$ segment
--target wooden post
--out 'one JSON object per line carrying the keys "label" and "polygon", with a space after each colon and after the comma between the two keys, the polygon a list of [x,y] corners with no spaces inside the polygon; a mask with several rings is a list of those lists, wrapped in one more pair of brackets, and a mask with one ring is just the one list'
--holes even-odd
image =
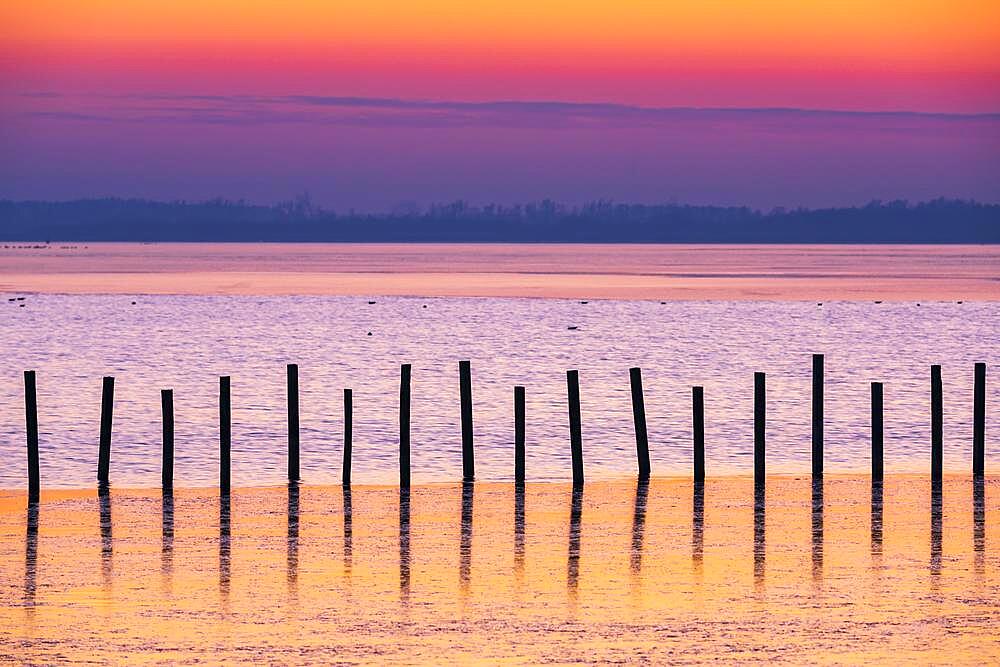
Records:
{"label": "wooden post", "polygon": [[703,483],[705,479],[704,422],[704,396],[703,387],[699,386],[692,387],[693,413],[693,432],[694,450],[693,454],[694,470],[694,481],[697,483]]}
{"label": "wooden post", "polygon": [[40,484],[38,438],[37,401],[35,371],[24,371],[26,434],[28,485],[28,503],[37,503],[39,499]]}
{"label": "wooden post", "polygon": [[106,487],[109,483],[110,456],[114,398],[114,377],[104,377],[102,387],[102,403],[100,433],[98,471],[98,484]]}
{"label": "wooden post", "polygon": [[630,382],[638,465],[638,476],[641,481],[649,478],[651,469],[648,445],[648,440],[641,372],[639,367],[630,368]]}
{"label": "wooden post", "polygon": [[754,479],[755,487],[763,487],[765,483],[765,429],[766,407],[766,397],[765,374],[757,371],[754,375]]}
{"label": "wooden post", "polygon": [[884,431],[883,426],[883,384],[879,382],[871,382],[871,473],[873,482],[882,482],[884,477],[883,454]]}
{"label": "wooden post", "polygon": [[463,474],[463,481],[468,482],[474,480],[474,456],[473,433],[473,407],[472,398],[471,367],[470,360],[459,361],[462,440]]}
{"label": "wooden post", "polygon": [[288,423],[288,458],[287,462],[288,472],[288,480],[292,482],[300,480],[299,431],[299,402],[298,379],[298,364],[287,364],[287,401]]}
{"label": "wooden post", "polygon": [[931,475],[932,481],[941,481],[943,474],[943,407],[941,365],[931,365],[931,372],[931,465]]}
{"label": "wooden post", "polygon": [[820,354],[812,354],[812,361],[812,473],[815,478],[823,476],[824,421],[824,356]]}
{"label": "wooden post", "polygon": [[353,402],[352,389],[344,389],[344,442],[342,472],[342,485],[348,488],[351,484],[352,435],[353,425]]}
{"label": "wooden post", "polygon": [[411,364],[402,364],[401,369],[399,415],[399,460],[400,488],[409,490],[410,484],[410,400]]}
{"label": "wooden post", "polygon": [[986,363],[976,363],[974,374],[973,460],[973,475],[977,477],[983,477],[985,473],[985,416],[986,394]]}
{"label": "wooden post", "polygon": [[219,425],[220,437],[220,495],[228,497],[231,486],[231,378],[223,375],[220,379],[220,421]]}
{"label": "wooden post", "polygon": [[584,477],[582,447],[581,420],[579,384],[579,375],[577,370],[568,370],[567,377],[569,422],[571,444],[572,470],[574,487],[584,484]]}
{"label": "wooden post", "polygon": [[174,428],[173,395],[172,390],[166,389],[161,391],[162,439],[161,484],[162,489],[168,491],[173,488],[174,451]]}
{"label": "wooden post", "polygon": [[515,442],[515,483],[522,486],[525,482],[525,387],[521,386],[514,386],[514,393]]}

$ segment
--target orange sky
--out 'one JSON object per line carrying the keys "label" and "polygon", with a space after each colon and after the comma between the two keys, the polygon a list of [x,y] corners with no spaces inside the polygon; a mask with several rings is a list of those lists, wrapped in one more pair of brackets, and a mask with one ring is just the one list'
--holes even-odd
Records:
{"label": "orange sky", "polygon": [[[637,103],[766,106],[770,95],[775,105],[981,110],[993,110],[1000,70],[1000,3],[992,0],[788,0],[611,1],[607,0],[470,2],[466,0],[367,0],[363,2],[336,0],[18,0],[0,7],[0,75],[6,88],[112,87],[177,88],[187,83],[202,91],[218,87],[250,91],[256,84],[272,91],[314,89],[326,82],[323,92],[435,97],[557,96]],[[678,97],[655,88],[702,75],[707,83]],[[824,77],[833,91],[809,92]],[[750,94],[746,76],[759,83],[760,94]],[[855,85],[869,90],[860,96],[850,92]]]}
{"label": "orange sky", "polygon": [[332,0],[173,0],[36,0],[6,4],[0,35],[4,42],[110,51],[123,44],[139,43],[199,48],[220,42],[238,43],[240,49],[285,48],[324,52],[369,46],[377,53],[470,52],[483,56],[518,53],[630,59],[681,57],[735,66],[740,59],[778,64],[785,58],[805,58],[820,62],[846,60],[878,67],[897,66],[951,69],[995,69],[1000,55],[1000,4],[992,0],[761,0],[638,1],[578,0],[571,2],[540,2],[533,0],[470,3],[465,0],[370,0],[363,2]]}

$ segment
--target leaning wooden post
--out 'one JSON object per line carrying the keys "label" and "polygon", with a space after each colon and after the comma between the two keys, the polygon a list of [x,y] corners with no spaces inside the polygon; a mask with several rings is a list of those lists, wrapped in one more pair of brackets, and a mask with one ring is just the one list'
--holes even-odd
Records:
{"label": "leaning wooden post", "polygon": [[299,432],[299,401],[298,378],[298,364],[287,364],[287,401],[288,423],[288,451],[287,464],[289,481],[298,481],[300,477],[300,464],[299,447],[300,443]]}
{"label": "leaning wooden post", "polygon": [[638,465],[638,476],[641,481],[649,478],[651,471],[648,442],[641,372],[639,367],[630,368],[630,382]]}
{"label": "leaning wooden post", "polygon": [[38,439],[37,400],[35,371],[24,371],[26,433],[28,485],[28,503],[35,503],[39,501],[40,485]]}
{"label": "leaning wooden post", "polygon": [[400,479],[399,484],[401,489],[409,489],[410,485],[410,400],[411,364],[402,364],[401,369],[399,415],[399,471]]}
{"label": "leaning wooden post", "polygon": [[703,387],[696,386],[692,388],[693,414],[693,443],[694,449],[693,453],[694,481],[698,483],[703,483],[705,479],[704,423],[704,396]]}
{"label": "leaning wooden post", "polygon": [[884,432],[883,409],[883,384],[879,382],[871,382],[871,473],[873,482],[882,482],[884,477],[883,454]]}
{"label": "leaning wooden post", "polygon": [[943,397],[941,369],[941,365],[932,365],[931,370],[931,481],[941,481],[943,476]]}
{"label": "leaning wooden post", "polygon": [[820,354],[812,354],[812,474],[814,478],[823,476],[824,452],[824,356]]}
{"label": "leaning wooden post", "polygon": [[102,403],[100,433],[98,471],[98,484],[106,487],[109,483],[109,475],[114,396],[114,377],[104,377],[102,387]]}
{"label": "leaning wooden post", "polygon": [[568,370],[567,377],[569,423],[571,443],[572,471],[574,487],[584,484],[580,403],[579,380],[578,370]]}
{"label": "leaning wooden post", "polygon": [[754,479],[755,487],[763,487],[765,483],[765,433],[766,399],[765,374],[757,371],[754,375]]}
{"label": "leaning wooden post", "polygon": [[344,442],[342,472],[342,485],[348,488],[351,484],[351,472],[353,417],[353,400],[352,389],[344,389]]}
{"label": "leaning wooden post", "polygon": [[173,486],[174,452],[174,428],[173,395],[172,390],[166,389],[161,391],[162,439],[161,486],[163,490],[171,490]]}
{"label": "leaning wooden post", "polygon": [[514,386],[514,393],[515,442],[515,485],[523,485],[525,482],[525,388],[522,386]]}
{"label": "leaning wooden post", "polygon": [[985,473],[985,416],[986,394],[986,363],[976,363],[974,375],[973,458],[973,476],[982,478]]}
{"label": "leaning wooden post", "polygon": [[468,482],[474,480],[474,474],[473,413],[471,371],[470,360],[459,361],[462,444],[463,476],[463,481]]}
{"label": "leaning wooden post", "polygon": [[220,381],[220,414],[219,430],[220,434],[220,495],[225,496],[230,495],[231,483],[231,381],[229,376],[221,376]]}

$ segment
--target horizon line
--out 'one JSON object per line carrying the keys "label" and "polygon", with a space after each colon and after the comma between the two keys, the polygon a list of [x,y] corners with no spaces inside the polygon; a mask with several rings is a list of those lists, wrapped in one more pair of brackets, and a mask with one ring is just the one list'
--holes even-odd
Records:
{"label": "horizon line", "polygon": [[35,99],[56,99],[77,98],[148,101],[192,101],[265,105],[299,104],[311,107],[411,109],[416,110],[495,111],[546,113],[572,112],[649,115],[663,115],[693,113],[748,114],[758,113],[871,117],[910,117],[967,120],[1000,120],[1000,110],[969,112],[920,110],[916,109],[859,109],[783,106],[719,106],[675,105],[661,106],[602,101],[518,99],[471,100],[432,98],[414,98],[296,93],[276,95],[243,94],[153,93],[71,93],[37,90],[15,92],[16,97]]}

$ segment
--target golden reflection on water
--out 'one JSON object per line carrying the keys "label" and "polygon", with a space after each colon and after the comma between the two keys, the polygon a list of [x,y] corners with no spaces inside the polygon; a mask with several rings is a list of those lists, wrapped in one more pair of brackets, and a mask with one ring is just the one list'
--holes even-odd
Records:
{"label": "golden reflection on water", "polygon": [[950,477],[937,486],[920,477],[893,477],[875,486],[866,478],[829,476],[824,480],[771,478],[765,489],[744,478],[708,479],[703,485],[675,479],[589,483],[584,489],[558,484],[477,484],[417,486],[411,490],[382,487],[285,487],[242,490],[222,499],[209,490],[53,491],[27,506],[22,492],[0,494],[0,659],[59,663],[102,659],[118,663],[255,660],[366,663],[556,662],[785,659],[821,662],[932,660],[981,664],[999,659],[1000,557],[989,549],[988,532],[999,514],[997,481]]}

